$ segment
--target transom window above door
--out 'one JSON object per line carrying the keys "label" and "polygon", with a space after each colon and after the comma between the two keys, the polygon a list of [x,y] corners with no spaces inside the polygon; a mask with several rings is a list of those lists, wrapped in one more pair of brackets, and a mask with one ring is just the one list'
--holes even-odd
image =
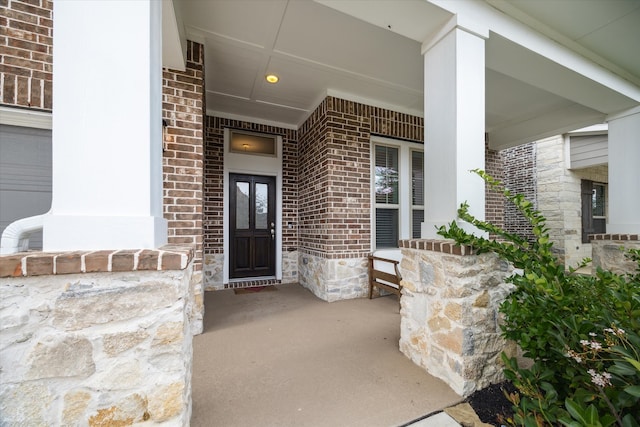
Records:
{"label": "transom window above door", "polygon": [[230,130],[230,142],[229,149],[231,152],[245,154],[269,156],[273,157],[277,156],[277,135],[260,134],[241,130]]}
{"label": "transom window above door", "polygon": [[410,238],[420,238],[421,224],[424,220],[424,152],[422,144],[383,138],[373,138],[372,143],[372,201],[375,208],[372,217],[373,240],[372,245],[373,249],[398,248],[398,240]]}

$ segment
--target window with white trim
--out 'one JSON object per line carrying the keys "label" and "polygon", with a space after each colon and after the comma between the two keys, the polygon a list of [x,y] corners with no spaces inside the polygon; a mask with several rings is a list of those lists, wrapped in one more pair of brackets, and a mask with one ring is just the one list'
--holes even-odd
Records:
{"label": "window with white trim", "polygon": [[421,225],[424,220],[424,150],[411,149],[411,185],[412,191],[411,214],[411,238],[421,238]]}
{"label": "window with white trim", "polygon": [[581,211],[582,221],[582,243],[590,243],[589,234],[598,234],[606,232],[606,198],[607,184],[595,182],[588,180],[581,180],[581,191],[582,195],[581,199],[582,213]]}
{"label": "window with white trim", "polygon": [[374,249],[393,248],[398,248],[398,240],[420,237],[421,224],[424,220],[424,153],[422,144],[383,138],[374,138],[372,153],[372,202],[374,207],[372,215],[372,245]]}

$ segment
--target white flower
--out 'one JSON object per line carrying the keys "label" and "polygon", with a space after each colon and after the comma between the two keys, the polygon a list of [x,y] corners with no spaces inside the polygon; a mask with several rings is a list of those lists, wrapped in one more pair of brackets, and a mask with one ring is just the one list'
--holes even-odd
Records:
{"label": "white flower", "polygon": [[597,373],[592,368],[587,371],[591,377],[591,381],[595,384],[601,387],[605,387],[611,384],[610,380],[611,376],[612,375],[607,372],[605,372],[601,374]]}
{"label": "white flower", "polygon": [[589,336],[595,337],[596,335],[597,337],[597,334],[592,332],[589,332]]}
{"label": "white flower", "polygon": [[599,342],[595,341],[591,341],[590,343],[590,347],[593,349],[597,350],[602,349],[602,345]]}
{"label": "white flower", "polygon": [[570,357],[574,359],[577,363],[582,363],[582,358],[579,354],[572,350],[568,350],[566,357]]}
{"label": "white flower", "polygon": [[580,344],[584,346],[587,346],[591,343],[587,340],[580,340]]}
{"label": "white flower", "polygon": [[611,328],[606,328],[605,327],[604,332],[612,333],[615,333],[615,331]]}

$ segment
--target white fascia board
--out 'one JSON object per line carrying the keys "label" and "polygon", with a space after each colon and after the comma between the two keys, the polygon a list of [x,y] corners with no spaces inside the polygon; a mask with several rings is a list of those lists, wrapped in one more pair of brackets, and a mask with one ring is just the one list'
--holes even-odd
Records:
{"label": "white fascia board", "polygon": [[398,105],[382,102],[372,99],[355,95],[347,92],[331,89],[327,89],[327,96],[338,98],[375,107],[386,109],[401,113],[419,117],[423,117],[423,111],[415,109],[404,107]]}
{"label": "white fascia board", "polygon": [[44,129],[52,130],[52,116],[51,112],[36,111],[25,109],[0,106],[0,124],[5,125]]}
{"label": "white fascia board", "polygon": [[186,71],[186,55],[187,41],[183,22],[181,18],[179,7],[179,0],[162,0],[162,61],[163,67],[175,70],[182,71]]}
{"label": "white fascia board", "polygon": [[[535,30],[512,17],[482,1],[474,0],[426,0],[431,3],[459,16],[457,21],[466,23],[473,22],[478,22],[487,27],[489,31],[497,34],[515,43],[592,80],[640,103],[640,84],[635,84],[589,59],[579,51],[585,51],[575,43],[565,37],[558,35],[555,40]],[[601,59],[601,64],[607,60]],[[591,52],[591,56],[597,56]]]}
{"label": "white fascia board", "polygon": [[640,106],[638,106],[627,110],[609,115],[607,118],[607,122],[629,116],[637,114],[640,114]]}
{"label": "white fascia board", "polygon": [[234,120],[263,125],[276,127],[293,130],[298,130],[298,126],[286,123],[266,120],[253,117],[234,114],[219,111],[210,109],[207,109],[206,114],[208,116],[217,117],[225,119]]}
{"label": "white fascia board", "polygon": [[602,134],[607,133],[608,129],[608,123],[602,123],[578,129],[568,132],[569,135],[581,135]]}

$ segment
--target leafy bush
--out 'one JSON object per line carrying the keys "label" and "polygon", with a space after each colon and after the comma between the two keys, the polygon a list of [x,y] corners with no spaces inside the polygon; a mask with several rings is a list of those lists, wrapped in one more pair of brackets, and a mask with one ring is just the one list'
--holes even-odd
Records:
{"label": "leafy bush", "polygon": [[[534,361],[530,368],[519,367],[515,358],[509,359],[503,354],[506,376],[518,389],[518,393],[507,396],[514,405],[514,417],[502,422],[513,425],[534,426],[558,425],[575,426],[610,426],[639,427],[640,420],[640,250],[630,250],[628,256],[639,264],[637,274],[618,275],[598,269],[594,276],[578,274],[573,268],[567,271],[554,255],[544,217],[521,195],[514,195],[499,182],[480,170],[474,170],[490,186],[500,191],[530,222],[535,239],[529,241],[487,222],[478,220],[468,212],[468,204],[462,204],[458,212],[459,218],[498,238],[490,240],[467,233],[454,222],[439,229],[438,234],[454,240],[459,244],[471,245],[479,253],[492,251],[521,270],[507,279],[516,288],[499,309],[505,318],[502,327],[504,337],[517,343],[523,351],[523,355]],[[587,259],[579,267],[591,262]]]}

